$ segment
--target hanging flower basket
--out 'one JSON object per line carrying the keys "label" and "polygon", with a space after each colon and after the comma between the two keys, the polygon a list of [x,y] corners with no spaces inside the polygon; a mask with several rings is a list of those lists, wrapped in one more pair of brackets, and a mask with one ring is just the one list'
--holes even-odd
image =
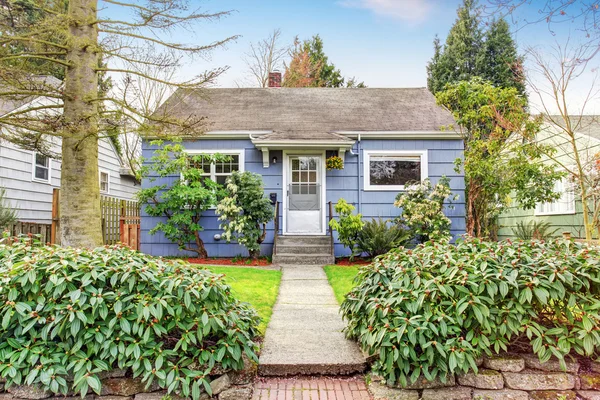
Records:
{"label": "hanging flower basket", "polygon": [[342,158],[338,156],[332,156],[326,159],[326,166],[327,170],[333,170],[335,169],[340,170],[344,168],[344,162]]}

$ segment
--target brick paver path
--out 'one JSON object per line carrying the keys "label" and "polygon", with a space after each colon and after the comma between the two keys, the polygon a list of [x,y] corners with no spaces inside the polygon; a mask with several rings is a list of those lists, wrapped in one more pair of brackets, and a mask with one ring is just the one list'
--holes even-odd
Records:
{"label": "brick paver path", "polygon": [[363,377],[347,378],[307,377],[300,378],[259,378],[255,385],[253,400],[368,400],[372,398],[367,390]]}

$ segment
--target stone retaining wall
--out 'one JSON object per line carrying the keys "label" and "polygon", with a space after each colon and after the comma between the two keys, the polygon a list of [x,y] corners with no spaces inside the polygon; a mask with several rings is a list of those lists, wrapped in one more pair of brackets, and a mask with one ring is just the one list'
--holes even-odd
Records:
{"label": "stone retaining wall", "polygon": [[[101,373],[102,386],[100,395],[93,393],[87,395],[83,400],[161,400],[168,393],[155,384],[146,390],[146,384],[139,379],[130,378],[130,372],[123,370],[117,370],[107,373]],[[255,364],[245,358],[245,368],[241,371],[216,371],[215,375],[211,377],[211,387],[213,394],[212,399],[225,400],[250,400],[253,392],[253,383],[257,369]],[[81,396],[70,392],[67,397],[61,396],[42,390],[38,387],[25,385],[18,386],[14,385],[6,389],[0,382],[0,400],[81,400]],[[201,396],[201,400],[207,400],[212,398],[205,393]],[[171,400],[181,400],[181,397],[171,394]]]}
{"label": "stone retaining wall", "polygon": [[383,385],[378,377],[373,377],[369,389],[376,400],[542,400],[600,400],[600,362],[591,362],[582,367],[579,362],[573,361],[567,362],[567,370],[563,372],[557,359],[542,364],[535,355],[518,355],[506,354],[481,360],[478,374],[471,373],[459,376],[450,376],[445,383],[439,380],[429,381],[421,379],[405,388],[393,388]]}

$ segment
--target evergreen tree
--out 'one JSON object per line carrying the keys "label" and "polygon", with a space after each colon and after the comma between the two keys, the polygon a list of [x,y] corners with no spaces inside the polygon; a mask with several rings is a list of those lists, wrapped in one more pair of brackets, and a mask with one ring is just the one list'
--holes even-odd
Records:
{"label": "evergreen tree", "polygon": [[461,81],[467,81],[475,77],[479,77],[492,83],[497,86],[506,88],[515,87],[521,95],[525,93],[524,80],[522,69],[522,58],[518,55],[515,42],[511,36],[508,23],[504,19],[499,19],[492,22],[487,30],[482,30],[481,12],[476,0],[465,0],[457,12],[457,19],[450,31],[443,47],[437,37],[434,40],[434,54],[427,66],[428,80],[428,89],[435,94],[443,90],[448,83],[455,83]]}
{"label": "evergreen tree", "polygon": [[427,86],[431,92],[437,92],[433,88],[437,89],[440,85],[440,81],[444,81],[442,74],[443,70],[440,65],[440,60],[442,52],[442,48],[439,37],[436,33],[433,44],[434,44],[434,54],[432,59],[427,65]]}
{"label": "evergreen tree", "polygon": [[[481,29],[480,12],[477,6],[476,0],[464,0],[463,4],[457,11],[457,19],[450,31],[443,49],[437,49],[442,52],[437,55],[437,60],[433,59],[428,66],[429,72],[428,82],[431,82],[432,86],[427,87],[434,94],[442,90],[447,83],[468,80],[477,75],[476,66],[476,61],[483,42],[483,33]],[[439,46],[439,44],[434,42],[434,46]]]}
{"label": "evergreen tree", "polygon": [[501,87],[515,87],[521,95],[525,94],[525,78],[523,72],[523,58],[517,54],[516,44],[511,35],[509,25],[504,19],[493,20],[486,34],[486,38],[476,61],[476,65],[478,73],[482,78],[491,82],[495,85]]}

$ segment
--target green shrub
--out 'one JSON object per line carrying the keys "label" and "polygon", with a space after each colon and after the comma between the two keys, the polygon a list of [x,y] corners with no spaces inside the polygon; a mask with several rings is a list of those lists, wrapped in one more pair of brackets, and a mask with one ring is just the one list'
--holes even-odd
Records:
{"label": "green shrub", "polygon": [[6,386],[18,384],[36,384],[55,393],[67,394],[70,388],[84,396],[90,389],[100,394],[101,384],[97,373],[118,368],[129,369],[149,385],[154,382],[171,392],[198,399],[203,391],[210,393],[209,376],[216,365],[236,369],[243,368],[242,352],[255,361],[257,345],[252,341],[256,335],[259,320],[254,310],[234,299],[222,277],[180,261],[159,259],[116,246],[90,250],[28,245],[28,240],[9,246],[0,243],[0,376],[6,379]]}
{"label": "green shrub", "polygon": [[428,379],[477,369],[476,360],[480,356],[506,351],[510,345],[528,346],[544,362],[552,356],[558,357],[565,368],[563,357],[572,352],[587,356],[597,356],[600,349],[600,250],[571,242],[485,242],[478,239],[461,239],[455,244],[429,242],[418,246],[413,250],[398,248],[376,259],[372,265],[362,268],[356,286],[341,306],[344,317],[348,320],[347,336],[358,339],[363,349],[376,357],[372,369],[390,383],[414,381],[421,375]]}
{"label": "green shrub", "polygon": [[16,212],[10,205],[5,198],[5,189],[0,186],[0,229],[5,228],[17,221],[17,216]]}
{"label": "green shrub", "polygon": [[369,257],[373,257],[384,254],[393,248],[403,245],[411,239],[411,233],[395,224],[390,225],[388,220],[378,219],[373,219],[370,221],[365,222],[363,228],[358,234],[355,247],[356,249],[355,254],[359,255],[365,252]]}
{"label": "green shrub", "polygon": [[550,222],[544,222],[533,220],[527,221],[529,222],[521,221],[517,222],[516,227],[511,229],[516,238],[520,240],[530,240],[534,239],[539,240],[548,240],[555,236],[558,229],[551,230],[552,226]]}
{"label": "green shrub", "polygon": [[[182,139],[177,139],[165,144],[162,140],[151,141],[151,145],[158,146],[150,160],[150,164],[145,166],[140,173],[150,185],[141,189],[138,193],[138,198],[141,204],[145,205],[145,212],[152,217],[164,217],[148,232],[152,235],[162,231],[166,239],[177,244],[179,249],[196,253],[198,257],[205,258],[209,257],[200,234],[204,229],[201,223],[203,212],[218,204],[218,199],[223,196],[223,187],[205,176],[205,171],[209,170],[211,164],[231,160],[228,156],[217,154],[189,154],[182,143]],[[163,182],[173,181],[169,183],[156,184],[158,178]]]}
{"label": "green shrub", "polygon": [[347,203],[345,199],[339,199],[335,206],[335,210],[339,217],[338,220],[332,219],[329,223],[330,227],[338,232],[338,241],[353,252],[359,233],[364,225],[361,214],[354,215],[353,212],[356,208],[351,204]]}

